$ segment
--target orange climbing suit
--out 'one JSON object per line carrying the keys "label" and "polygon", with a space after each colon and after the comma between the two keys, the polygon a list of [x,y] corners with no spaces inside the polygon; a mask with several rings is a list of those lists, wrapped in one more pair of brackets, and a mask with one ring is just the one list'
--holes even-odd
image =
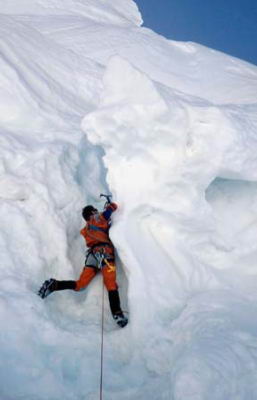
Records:
{"label": "orange climbing suit", "polygon": [[[92,215],[84,228],[80,232],[84,238],[88,247],[92,249],[92,255],[103,250],[104,257],[101,270],[105,286],[108,291],[116,290],[118,287],[116,281],[116,270],[114,253],[114,249],[108,234],[110,223],[110,215],[117,209],[117,205],[114,203],[110,203],[102,213],[97,213]],[[76,290],[78,291],[86,287],[97,274],[98,270],[92,262],[92,265],[88,264],[85,266],[79,278],[76,282]]]}

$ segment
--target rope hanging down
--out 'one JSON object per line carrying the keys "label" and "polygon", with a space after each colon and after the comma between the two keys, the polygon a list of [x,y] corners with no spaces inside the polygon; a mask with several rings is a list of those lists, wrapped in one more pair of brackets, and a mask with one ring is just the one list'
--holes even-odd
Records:
{"label": "rope hanging down", "polygon": [[101,363],[100,382],[100,400],[102,400],[103,390],[103,359],[104,341],[104,282],[103,280],[102,291],[102,312],[101,331]]}

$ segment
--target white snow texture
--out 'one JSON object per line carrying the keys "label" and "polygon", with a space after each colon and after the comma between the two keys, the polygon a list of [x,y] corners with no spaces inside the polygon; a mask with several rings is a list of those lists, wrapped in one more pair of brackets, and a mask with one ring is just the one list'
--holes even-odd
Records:
{"label": "white snow texture", "polygon": [[[257,68],[253,65],[197,44],[171,41],[141,26],[143,20],[133,0],[0,0],[0,216],[1,220],[0,311],[1,324],[0,345],[0,400],[208,400],[257,400]],[[101,361],[101,329],[102,279],[99,274],[84,292],[65,291],[54,293],[43,301],[36,293],[46,278],[77,279],[83,267],[85,246],[79,232],[83,224],[81,209],[88,203],[102,209],[103,201],[98,195],[110,192],[118,204],[110,234],[117,250],[118,279],[122,305],[129,318],[129,324],[123,329],[118,328],[111,317],[106,290],[104,294],[104,331],[102,393],[100,387]]]}

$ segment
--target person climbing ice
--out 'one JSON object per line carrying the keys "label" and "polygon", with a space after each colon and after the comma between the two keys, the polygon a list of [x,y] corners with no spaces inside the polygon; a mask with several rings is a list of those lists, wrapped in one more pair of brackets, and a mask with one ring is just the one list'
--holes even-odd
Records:
{"label": "person climbing ice", "polygon": [[128,322],[127,318],[123,313],[120,304],[120,299],[118,290],[118,286],[116,282],[116,271],[114,247],[109,236],[109,230],[111,222],[111,214],[117,209],[117,205],[110,201],[110,196],[104,196],[108,198],[102,213],[91,205],[84,207],[82,211],[82,215],[86,223],[85,227],[80,231],[86,242],[88,249],[84,267],[78,280],[62,280],[60,281],[52,278],[44,282],[38,293],[41,298],[43,299],[53,292],[61,290],[70,289],[77,291],[85,288],[96,275],[99,269],[103,276],[104,283],[108,293],[111,312],[114,319],[120,327],[126,326]]}

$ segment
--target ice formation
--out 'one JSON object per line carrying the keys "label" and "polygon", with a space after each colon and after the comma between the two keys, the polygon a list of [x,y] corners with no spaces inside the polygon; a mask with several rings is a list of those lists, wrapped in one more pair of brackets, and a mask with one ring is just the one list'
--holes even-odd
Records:
{"label": "ice formation", "polygon": [[103,391],[103,400],[226,400],[230,399],[255,400],[257,395],[257,307],[257,70],[255,66],[197,44],[170,41],[141,26],[142,18],[133,0],[86,0],[25,0],[5,2],[1,0],[0,29],[0,153],[1,278],[0,293],[1,334],[0,339],[0,397],[4,400],[94,400],[99,398],[102,282],[99,275],[85,291],[78,293],[65,291],[53,294],[43,301],[36,294],[43,280],[51,276],[61,279],[77,279],[84,262],[84,244],[78,233],[82,225],[81,208],[89,202],[101,208],[100,192],[111,192],[119,207],[113,219],[111,237],[117,249],[120,287],[123,307],[129,314],[129,325],[122,330],[117,328],[111,318],[105,292]]}

